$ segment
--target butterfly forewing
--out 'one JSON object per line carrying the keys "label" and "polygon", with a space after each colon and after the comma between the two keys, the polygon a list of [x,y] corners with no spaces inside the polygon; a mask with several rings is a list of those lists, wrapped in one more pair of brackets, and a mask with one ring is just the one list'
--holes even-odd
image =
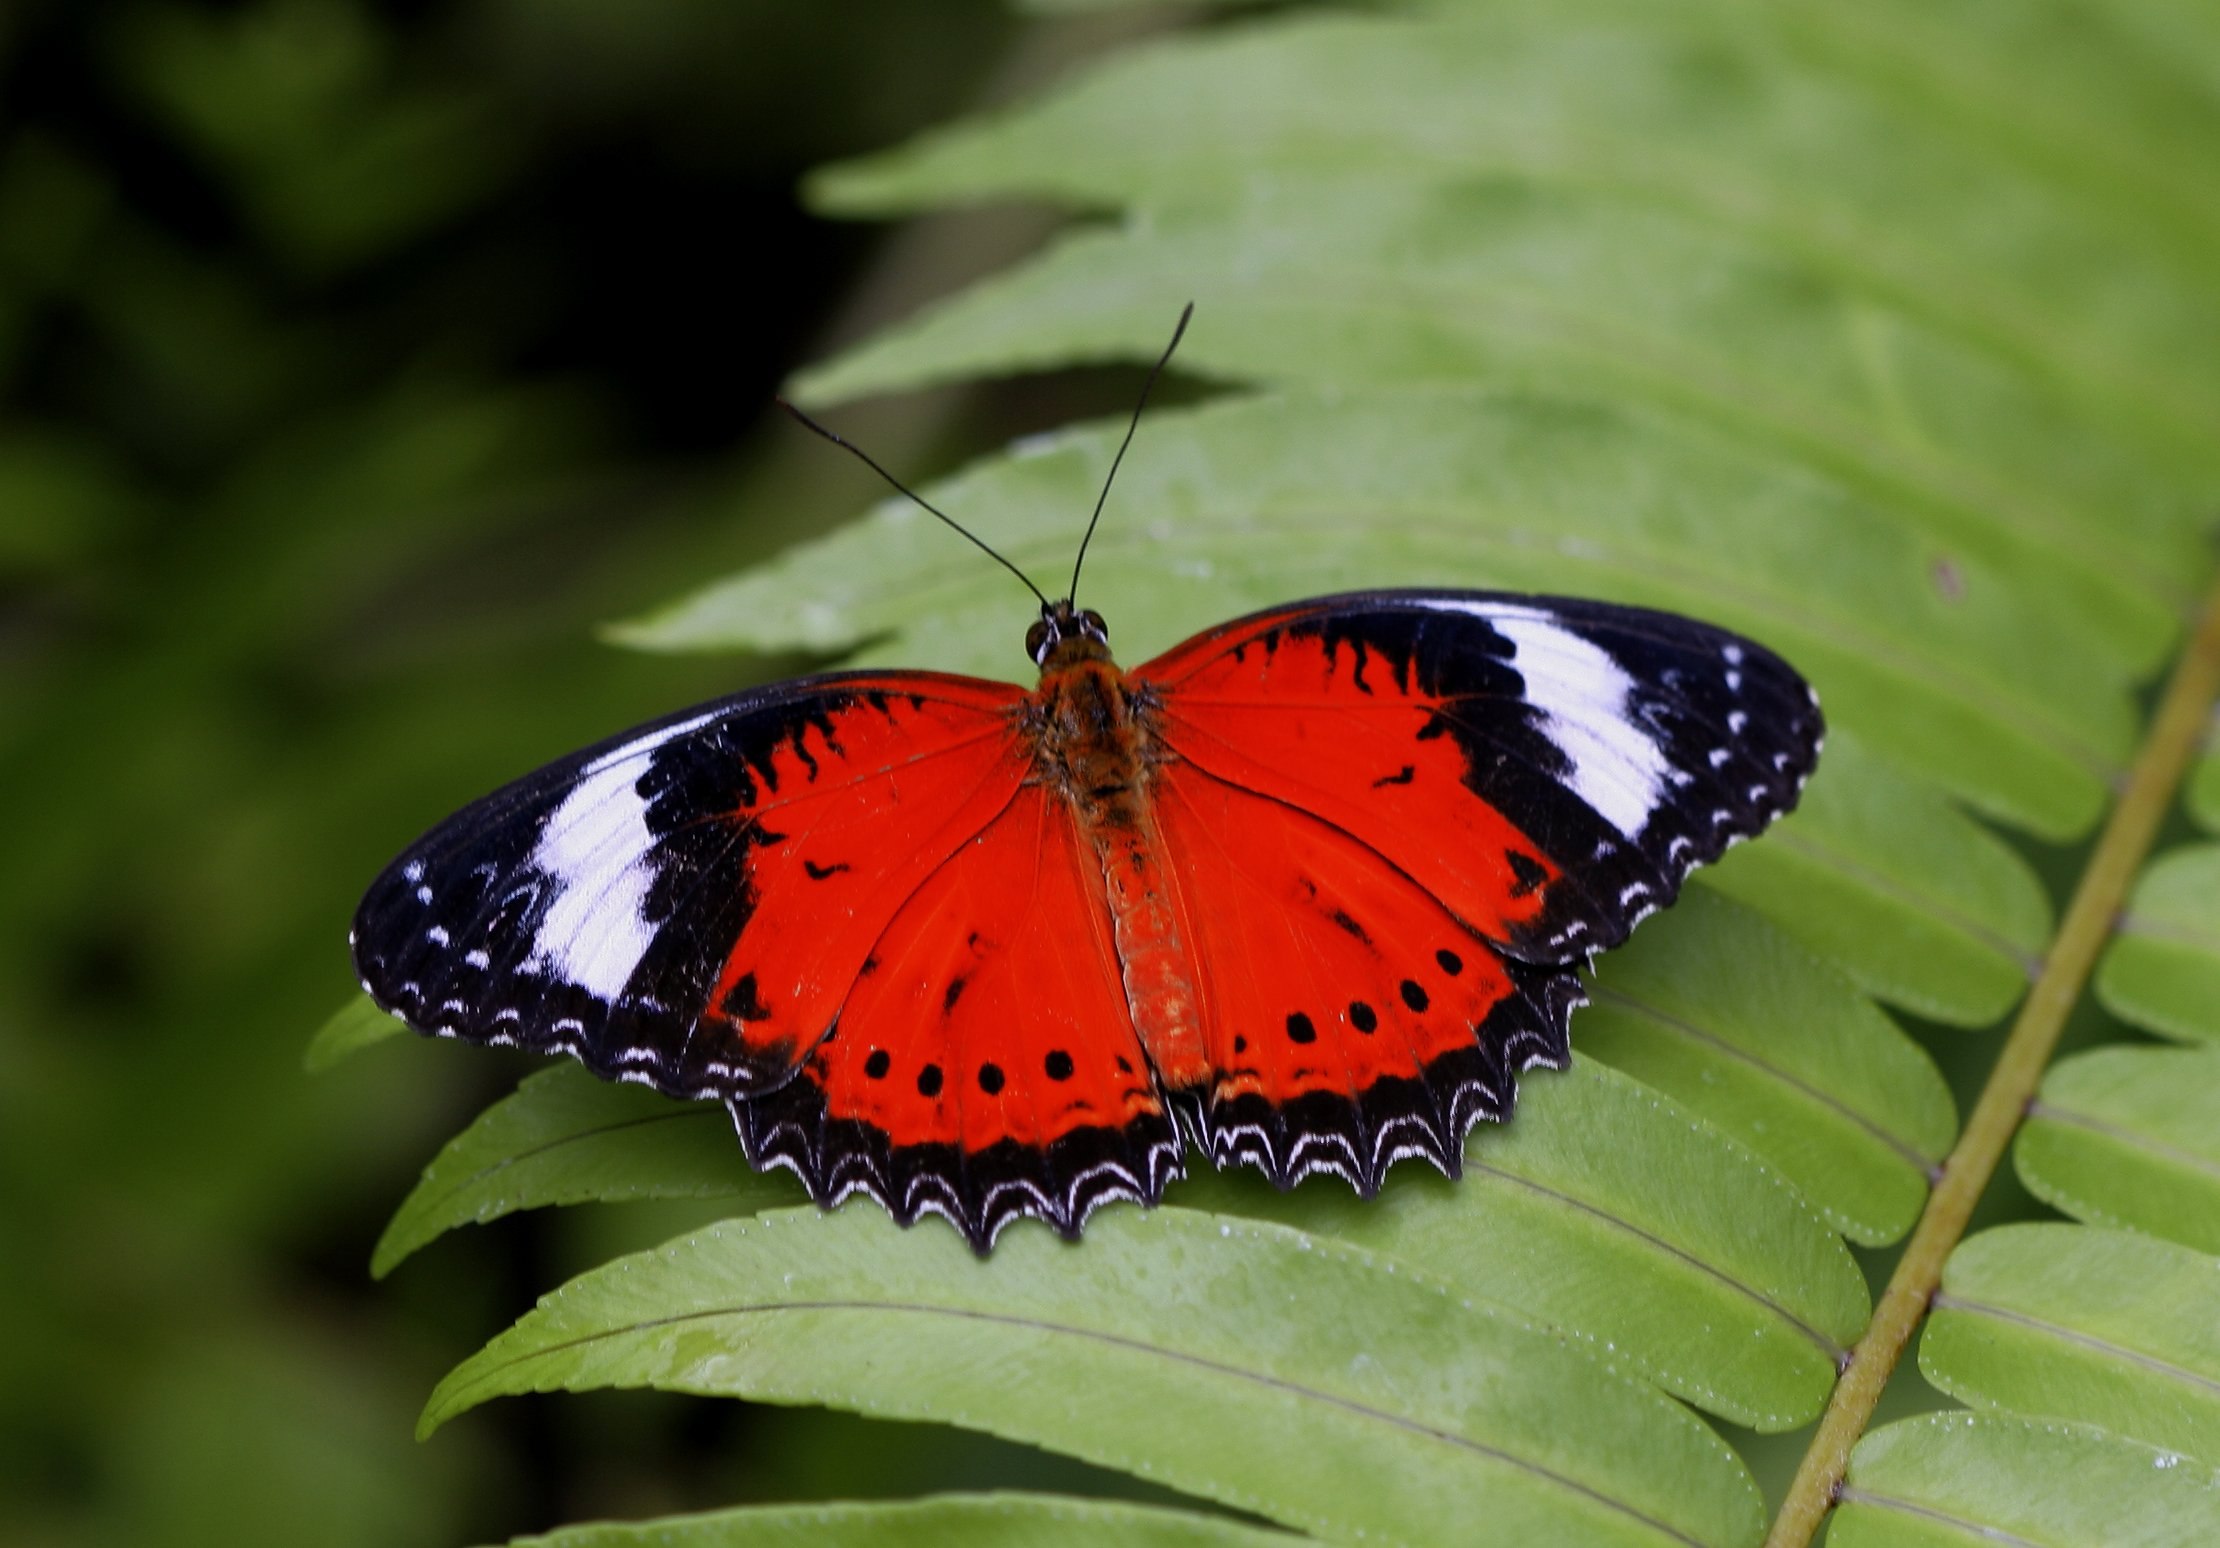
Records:
{"label": "butterfly forewing", "polygon": [[573,1054],[602,1075],[641,1080],[677,1096],[727,1095],[780,1085],[830,1027],[882,929],[939,863],[987,826],[1015,794],[1026,772],[1012,717],[1024,694],[1013,687],[925,674],[856,674],[817,679],[748,694],[656,723],[555,764],[458,813],[405,852],[372,887],[356,915],[355,956],[367,993],[422,1032]]}
{"label": "butterfly forewing", "polygon": [[1236,621],[1188,642],[1132,672],[1160,693],[1164,743],[1179,759],[1330,821],[1423,887],[1471,929],[1527,963],[1568,963],[1619,943],[1643,915],[1672,901],[1687,873],[1789,809],[1816,762],[1823,723],[1807,684],[1772,652],[1731,633],[1669,614],[1568,599],[1457,592],[1387,592],[1318,599]]}

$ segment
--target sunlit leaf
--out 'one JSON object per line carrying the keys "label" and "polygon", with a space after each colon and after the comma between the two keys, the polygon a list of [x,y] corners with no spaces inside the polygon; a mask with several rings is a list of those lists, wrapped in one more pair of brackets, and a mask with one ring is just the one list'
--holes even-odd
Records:
{"label": "sunlit leaf", "polygon": [[1050,1543],[1078,1548],[1293,1548],[1303,1540],[1219,1517],[1084,1498],[1005,1493],[943,1496],[916,1501],[753,1507],[628,1523],[595,1523],[512,1540],[513,1548],[1025,1548]]}
{"label": "sunlit leaf", "polygon": [[389,1224],[373,1252],[372,1273],[381,1277],[426,1243],[461,1224],[487,1222],[517,1210],[554,1205],[647,1198],[734,1198],[734,1213],[798,1201],[798,1187],[789,1176],[758,1176],[743,1161],[730,1117],[719,1104],[674,1102],[642,1087],[605,1082],[567,1062],[527,1078],[515,1094],[490,1107],[439,1153]]}
{"label": "sunlit leaf", "polygon": [[2133,1227],[2209,1253],[2220,1253],[2220,1048],[2111,1047],[2061,1061],[2046,1077],[2014,1149],[2018,1173],[2032,1191],[2064,1212],[2093,1223]]}
{"label": "sunlit leaf", "polygon": [[1920,1368],[1930,1381],[1974,1407],[2006,1409],[2101,1425],[2122,1435],[2220,1467],[2220,1259],[2135,1233],[2064,1224],[2027,1224],[1996,1228],[1965,1241],[1950,1258],[1920,1349]]}
{"label": "sunlit leaf", "polygon": [[390,1040],[408,1030],[398,1021],[378,1008],[364,995],[351,999],[315,1033],[303,1055],[303,1066],[311,1073],[322,1072],[362,1049]]}
{"label": "sunlit leaf", "polygon": [[1522,1081],[1519,1113],[1503,1130],[1481,1129],[1467,1147],[1464,1178],[1454,1184],[1416,1169],[1393,1178],[1377,1200],[1364,1201],[1326,1178],[1284,1196],[1247,1173],[1197,1175],[1178,1197],[1213,1208],[1268,1215],[1396,1257],[1456,1288],[1515,1308],[1531,1319],[1579,1334],[1659,1384],[1712,1412],[1762,1431],[1790,1428],[1815,1416],[1868,1309],[1865,1287],[1842,1243],[1796,1191],[1743,1147],[1632,1080],[1584,1060],[1562,1074],[1531,1073]]}
{"label": "sunlit leaf", "polygon": [[1411,1543],[1751,1543],[1759,1532],[1758,1496],[1730,1451],[1703,1424],[1579,1350],[1391,1264],[1275,1226],[1174,1210],[1106,1212],[1077,1249],[1036,1228],[1014,1230],[985,1264],[948,1230],[901,1230],[871,1209],[777,1212],[716,1227],[575,1279],[442,1382],[424,1417],[428,1429],[495,1395],[528,1391],[637,1385],[834,1406],[887,1417],[936,1418],[1043,1445],[1338,1539],[1374,1535]]}
{"label": "sunlit leaf", "polygon": [[[1463,1292],[1480,1294],[1609,1349],[1669,1389],[1741,1423],[1774,1430],[1807,1420],[1829,1387],[1844,1344],[1864,1318],[1865,1294],[1847,1255],[1799,1197],[1737,1147],[1631,1083],[1587,1064],[1526,1077],[1518,1120],[1506,1127],[1483,1126],[1467,1144],[1466,1180],[1453,1185],[1415,1166],[1398,1169],[1378,1201],[1361,1202],[1329,1178],[1284,1197],[1250,1174],[1214,1175],[1199,1157],[1168,1195],[1174,1203],[1283,1219],[1396,1255]],[[721,1109],[671,1103],[636,1088],[609,1085],[568,1064],[532,1077],[449,1145],[390,1225],[375,1260],[380,1273],[447,1228],[528,1208],[652,1197],[732,1197],[740,1213],[791,1201],[794,1185],[783,1173],[760,1178],[747,1169]],[[1648,1286],[1641,1298],[1622,1293],[1630,1280]]]}
{"label": "sunlit leaf", "polygon": [[1703,884],[1762,909],[1779,925],[1840,965],[1866,992],[1933,1020],[1976,1026],[1994,1023],[2026,992],[2051,931],[2051,909],[2035,876],[2020,856],[1930,788],[1899,774],[1840,730],[1831,733],[1819,770],[1796,809],[1757,844],[1739,846],[1698,877]]}
{"label": "sunlit leaf", "polygon": [[1698,891],[1641,929],[1629,945],[1602,960],[1590,1007],[1576,1018],[1576,1042],[1583,1051],[1671,1095],[1779,1167],[1836,1229],[1865,1244],[1891,1241],[1908,1229],[1925,1203],[1930,1179],[1956,1133],[1952,1101],[1941,1077],[1924,1053],[1835,973],[1758,915]]}
{"label": "sunlit leaf", "polygon": [[2187,805],[2192,816],[2207,832],[2220,832],[2220,755],[2208,753],[2192,768],[2186,791]]}
{"label": "sunlit leaf", "polygon": [[[1815,681],[1830,716],[1880,752],[1982,806],[2046,833],[2066,837],[2088,823],[2133,727],[2125,694],[2004,605],[1944,602],[1928,580],[1933,555],[1835,486],[1740,452],[1707,434],[1595,404],[1457,390],[1244,399],[1154,420],[1146,452],[1121,471],[1118,512],[1090,549],[1089,602],[1108,618],[1124,658],[1134,662],[1234,612],[1357,585],[1448,583],[1585,594],[1700,613],[1779,648]],[[629,641],[661,647],[829,647],[900,631],[901,654],[936,665],[1023,662],[978,628],[975,600],[991,577],[927,517],[887,512],[626,631]],[[1087,509],[1119,432],[1108,427],[1049,441],[926,491],[1021,564],[1053,577],[1072,552],[1073,514]]]}
{"label": "sunlit leaf", "polygon": [[2101,1429],[1994,1414],[1952,1413],[1903,1421],[1872,1432],[1856,1448],[1827,1540],[1831,1548],[1954,1548],[1967,1543],[1995,1542],[2065,1548],[2101,1543],[2107,1548],[2199,1548],[2220,1534],[2220,1473],[2197,1461],[2119,1437]]}
{"label": "sunlit leaf", "polygon": [[1200,308],[1181,367],[1211,379],[1342,390],[1419,383],[1472,385],[1649,403],[1843,479],[1895,520],[1928,534],[1929,583],[1948,600],[1977,608],[2009,591],[2085,657],[2118,672],[2149,661],[2174,631],[2172,568],[2195,562],[2186,528],[2127,534],[2084,511],[2060,510],[2057,490],[2001,490],[1948,444],[2002,428],[2021,436],[2063,416],[2010,368],[1814,266],[1645,201],[1486,180],[1432,183],[1370,178],[1360,186],[1288,176],[1065,240],[1035,262],[984,284],[797,382],[798,391],[821,402],[1078,360],[1150,355],[1167,294],[1193,295]]}
{"label": "sunlit leaf", "polygon": [[[1450,24],[1300,14],[1214,37],[1135,49],[1024,107],[953,127],[819,179],[819,196],[836,209],[883,212],[995,198],[1045,197],[1079,205],[1199,206],[1281,180],[1453,182],[1506,173],[1546,185],[1631,189],[1765,238],[1837,275],[2041,368],[2121,435],[2138,438],[2146,459],[2210,468],[2214,454],[2206,428],[2220,413],[2205,346],[2220,333],[2220,302],[2203,265],[2210,228],[2179,220],[2145,185],[2169,159],[2161,147],[2064,178],[2078,146],[2054,127],[2062,107],[2107,141],[2149,93],[2150,60],[2130,44],[2131,65],[2092,96],[2033,97],[1993,88],[1973,96],[1924,79],[1990,43],[1957,39],[1925,9],[1891,5],[1892,24],[1940,34],[1923,48],[1824,4],[1755,9],[1729,1],[1663,10],[1631,0],[1581,0],[1567,4],[1497,4]],[[2017,439],[2035,426],[1998,424],[2010,440],[1986,448],[1989,477],[2072,476],[2076,449]],[[2099,14],[2073,8],[2074,43],[2051,53],[2094,56]],[[2211,207],[2203,185],[2159,171],[2180,207]],[[2208,143],[2218,136],[2207,103],[2174,132]],[[2176,493],[2157,500],[2164,521],[2186,526],[2192,507]],[[2088,308],[2070,317],[2056,303],[2064,290]],[[2082,485],[2101,502],[2102,478]]]}
{"label": "sunlit leaf", "polygon": [[2139,879],[2095,980],[2096,991],[2108,1008],[2122,1018],[2170,1037],[2220,1042],[2220,845],[2197,845],[2174,850],[2151,865]]}

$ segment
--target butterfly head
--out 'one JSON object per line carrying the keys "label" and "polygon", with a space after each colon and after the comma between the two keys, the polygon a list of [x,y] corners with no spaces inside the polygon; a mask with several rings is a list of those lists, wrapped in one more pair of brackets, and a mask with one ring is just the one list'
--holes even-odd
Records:
{"label": "butterfly head", "polygon": [[1106,622],[1092,609],[1078,609],[1070,598],[1043,604],[1041,616],[1030,628],[1026,637],[1026,649],[1033,662],[1045,670],[1084,659],[1108,659],[1109,653]]}

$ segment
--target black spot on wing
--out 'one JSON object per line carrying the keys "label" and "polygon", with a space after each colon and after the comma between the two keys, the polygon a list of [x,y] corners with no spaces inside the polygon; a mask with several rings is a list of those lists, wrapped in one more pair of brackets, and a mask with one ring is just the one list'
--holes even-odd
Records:
{"label": "black spot on wing", "polygon": [[1515,849],[1507,849],[1505,859],[1515,878],[1510,894],[1514,898],[1521,898],[1529,895],[1548,880],[1548,872],[1536,859]]}
{"label": "black spot on wing", "polygon": [[1174,1093],[1183,1116],[1217,1166],[1254,1165],[1282,1189],[1320,1171],[1339,1175],[1363,1197],[1375,1195],[1396,1160],[1421,1157],[1451,1178],[1460,1175],[1465,1136],[1480,1122],[1505,1120],[1516,1102],[1518,1074],[1537,1065],[1562,1069],[1569,1061],[1568,1018],[1583,996],[1572,971],[1531,969],[1509,962],[1515,991],[1491,1008],[1469,1044],[1437,1057],[1410,1076],[1382,1078],[1354,1095],[1317,1089],[1275,1106],[1260,1094]]}
{"label": "black spot on wing", "polygon": [[745,1022],[757,1022],[770,1019],[771,1012],[760,1001],[757,982],[754,974],[750,972],[741,976],[726,994],[720,1004],[720,1010],[727,1018]]}

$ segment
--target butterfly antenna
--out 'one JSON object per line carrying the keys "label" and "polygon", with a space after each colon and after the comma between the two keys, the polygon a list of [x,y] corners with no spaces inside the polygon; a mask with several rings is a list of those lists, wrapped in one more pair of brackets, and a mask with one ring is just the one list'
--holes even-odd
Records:
{"label": "butterfly antenna", "polygon": [[1194,304],[1191,300],[1183,309],[1170,342],[1151,371],[1141,391],[1125,436],[1114,459],[1079,549],[1067,598],[1075,604],[1077,584],[1087,548],[1103,510],[1112,483],[1127,448],[1131,443],[1144,407],[1158,378],[1182,339],[1194,309]]}
{"label": "butterfly antenna", "polygon": [[910,489],[859,447],[811,417],[785,397],[779,396],[776,402],[803,426],[855,456],[901,494],[928,511],[1016,576],[1041,603],[1045,610],[1050,604],[1047,598],[1022,570],[976,535]]}

